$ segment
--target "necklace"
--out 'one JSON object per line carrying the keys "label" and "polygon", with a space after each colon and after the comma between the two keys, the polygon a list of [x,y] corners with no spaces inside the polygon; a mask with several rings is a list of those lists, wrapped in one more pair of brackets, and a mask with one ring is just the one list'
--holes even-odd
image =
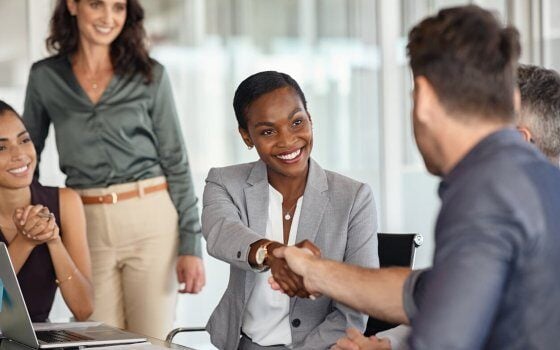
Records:
{"label": "necklace", "polygon": [[104,87],[110,80],[112,76],[113,72],[112,67],[108,67],[100,68],[95,71],[88,69],[84,66],[83,68],[75,62],[73,70],[74,68],[76,76],[81,76],[84,84],[85,85],[89,86],[89,88],[96,92],[100,89]]}
{"label": "necklace", "polygon": [[107,74],[102,72],[99,72],[96,74],[91,75],[91,77],[86,77],[87,80],[94,91],[98,90],[99,87],[103,84],[105,84],[107,78]]}
{"label": "necklace", "polygon": [[291,220],[292,216],[291,214],[292,210],[294,210],[297,204],[297,200],[292,207],[286,212],[285,211],[284,218],[284,219],[288,221]]}

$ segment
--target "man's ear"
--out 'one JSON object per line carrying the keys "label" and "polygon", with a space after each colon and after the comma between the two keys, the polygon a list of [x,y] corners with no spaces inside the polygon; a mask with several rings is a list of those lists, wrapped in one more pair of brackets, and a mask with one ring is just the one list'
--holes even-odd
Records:
{"label": "man's ear", "polygon": [[532,143],[534,143],[534,140],[533,140],[531,131],[525,126],[518,126],[516,127],[518,131],[522,136],[525,141]]}
{"label": "man's ear", "polygon": [[425,76],[418,76],[414,78],[414,97],[415,101],[416,117],[418,121],[424,124],[428,123],[432,117],[436,106],[443,108],[435,91],[432,85]]}
{"label": "man's ear", "polygon": [[238,127],[238,131],[240,134],[244,142],[248,148],[252,148],[254,145],[249,134],[247,130],[242,128],[243,127]]}

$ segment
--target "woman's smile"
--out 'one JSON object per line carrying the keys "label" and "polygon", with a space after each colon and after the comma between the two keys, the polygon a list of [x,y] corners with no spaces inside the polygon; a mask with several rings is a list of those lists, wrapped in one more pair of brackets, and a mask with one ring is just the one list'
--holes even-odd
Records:
{"label": "woman's smile", "polygon": [[300,160],[303,153],[303,150],[304,149],[300,148],[295,150],[281,153],[282,154],[277,154],[275,157],[279,159],[283,162],[289,164],[294,163]]}
{"label": "woman's smile", "polygon": [[23,166],[16,168],[8,169],[8,172],[13,175],[20,177],[22,176],[26,176],[30,169],[30,163],[28,163]]}
{"label": "woman's smile", "polygon": [[104,35],[110,34],[114,27],[112,26],[94,25],[94,27],[96,31],[97,32]]}

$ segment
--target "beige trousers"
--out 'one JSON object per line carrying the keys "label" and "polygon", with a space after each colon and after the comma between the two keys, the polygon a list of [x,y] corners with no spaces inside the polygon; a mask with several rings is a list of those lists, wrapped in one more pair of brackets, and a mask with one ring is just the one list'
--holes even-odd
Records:
{"label": "beige trousers", "polygon": [[[167,191],[163,190],[112,204],[92,204],[84,206],[87,220],[87,233],[92,262],[95,308],[91,319],[144,335],[163,339],[173,326],[178,285],[176,279],[175,267],[178,245],[178,215]],[[80,195],[93,196],[130,191],[136,188],[140,189],[165,182],[164,176],[136,182],[116,185],[101,189],[79,190]]]}

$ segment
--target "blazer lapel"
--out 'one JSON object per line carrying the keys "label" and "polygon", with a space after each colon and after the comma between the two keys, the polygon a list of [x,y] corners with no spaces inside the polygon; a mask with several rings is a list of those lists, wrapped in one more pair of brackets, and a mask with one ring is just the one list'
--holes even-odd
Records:
{"label": "blazer lapel", "polygon": [[268,214],[268,204],[269,196],[266,166],[261,160],[256,162],[247,179],[247,183],[251,185],[244,190],[246,199],[248,223],[249,227],[258,234],[265,235],[266,225]]}
{"label": "blazer lapel", "polygon": [[[329,202],[329,197],[327,196],[328,184],[325,171],[311,158],[309,172],[306,187],[304,194],[302,206],[296,239],[296,243],[306,239],[312,242],[314,242],[320,226],[324,212]],[[290,313],[294,310],[295,304],[298,298],[290,298]]]}
{"label": "blazer lapel", "polygon": [[325,210],[330,200],[327,195],[328,185],[325,171],[312,159],[310,159],[308,179],[304,193],[302,206],[296,239],[296,243],[301,241],[307,239],[313,242],[318,232],[321,221]]}

